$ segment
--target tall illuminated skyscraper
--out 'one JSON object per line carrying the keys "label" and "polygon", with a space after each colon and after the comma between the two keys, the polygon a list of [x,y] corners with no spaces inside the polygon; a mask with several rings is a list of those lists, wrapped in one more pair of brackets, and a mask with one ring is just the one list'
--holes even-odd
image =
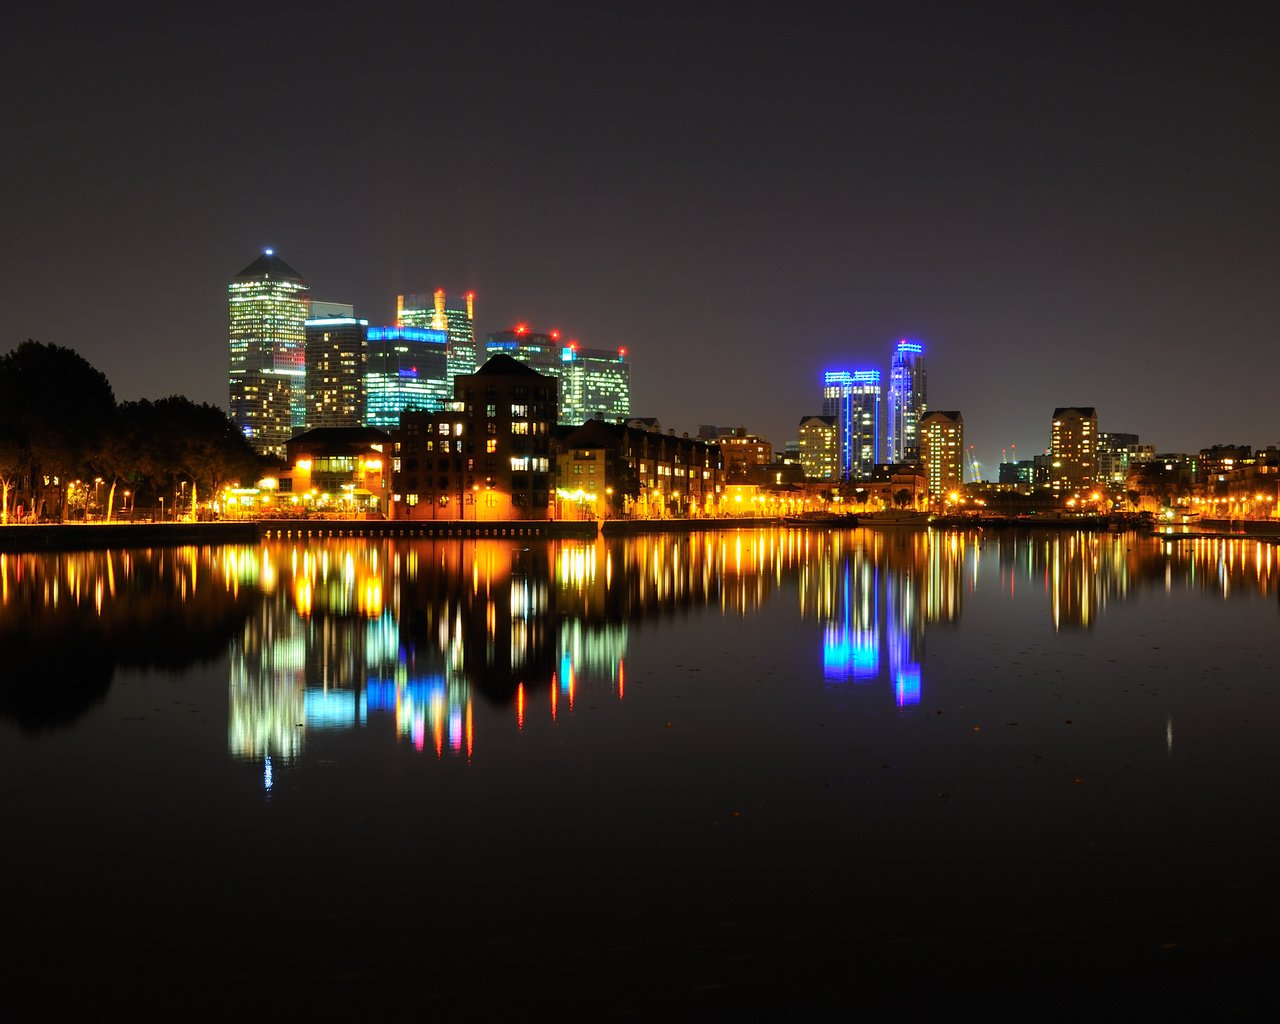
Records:
{"label": "tall illuminated skyscraper", "polygon": [[888,459],[892,462],[917,462],[920,458],[919,422],[926,412],[926,376],[923,355],[923,345],[903,339],[898,342],[890,368],[888,396],[888,424],[887,435]]}
{"label": "tall illuminated skyscraper", "polygon": [[229,316],[229,412],[233,421],[258,452],[285,457],[285,445],[295,430],[305,425],[305,322],[309,314],[310,289],[302,277],[270,249],[234,277],[228,288]]}
{"label": "tall illuminated skyscraper", "polygon": [[411,327],[372,327],[367,328],[367,361],[365,373],[366,405],[365,426],[388,430],[399,429],[401,413],[409,411],[437,412],[451,399],[452,389],[448,381],[447,356],[448,344],[446,331]]}
{"label": "tall illuminated skyscraper", "polygon": [[437,288],[429,297],[425,294],[397,295],[397,326],[414,327],[445,331],[448,339],[448,387],[451,396],[454,379],[458,376],[469,375],[476,371],[478,364],[475,335],[474,308],[475,292],[467,292],[460,300],[449,301],[445,289]]}
{"label": "tall illuminated skyscraper", "polygon": [[1058,407],[1053,414],[1050,450],[1051,464],[1051,485],[1055,496],[1066,497],[1087,489],[1093,485],[1098,472],[1097,447],[1098,440],[1097,415],[1095,407]]}
{"label": "tall illuminated skyscraper", "polygon": [[[305,322],[306,344],[306,401],[308,429],[322,427],[359,427],[364,426],[368,321],[349,315],[314,316]],[[319,307],[327,304],[313,303],[313,312],[320,313]]]}
{"label": "tall illuminated skyscraper", "polygon": [[630,417],[630,367],[625,348],[614,350],[580,348],[574,341],[561,349],[560,389],[561,403],[558,422],[579,425],[590,419],[599,419],[620,424]]}
{"label": "tall illuminated skyscraper", "polygon": [[865,479],[870,477],[876,463],[880,461],[880,421],[881,375],[879,370],[842,371],[828,371],[824,374],[823,415],[836,417],[839,473],[841,479]]}

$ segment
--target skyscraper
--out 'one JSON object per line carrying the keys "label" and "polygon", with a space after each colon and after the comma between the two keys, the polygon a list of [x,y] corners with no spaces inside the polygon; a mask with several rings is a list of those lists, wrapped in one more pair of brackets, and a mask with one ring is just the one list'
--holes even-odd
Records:
{"label": "skyscraper", "polygon": [[[367,321],[350,315],[314,317],[305,321],[306,426],[310,429],[321,427],[360,427],[364,425],[366,403]],[[314,309],[321,303],[312,303]]]}
{"label": "skyscraper", "polygon": [[397,295],[397,326],[443,330],[447,333],[448,386],[452,395],[453,380],[458,376],[473,374],[478,366],[474,319],[474,292],[468,292],[459,300],[449,301],[445,289],[437,288],[428,299],[426,294]]}
{"label": "skyscraper", "polygon": [[306,422],[305,393],[305,322],[309,314],[310,288],[301,276],[269,248],[262,255],[233,278],[228,287],[229,319],[229,409],[231,418],[258,452],[284,458],[286,442]]}
{"label": "skyscraper", "polygon": [[531,367],[540,373],[560,379],[562,368],[562,349],[558,332],[544,333],[532,331],[524,324],[519,324],[515,327],[490,333],[485,344],[485,360],[497,354],[504,354]]}
{"label": "skyscraper", "polygon": [[1068,497],[1093,485],[1097,475],[1097,416],[1095,407],[1058,407],[1053,414],[1050,451],[1051,467],[1051,485],[1055,496]]}
{"label": "skyscraper", "polygon": [[625,348],[614,350],[581,348],[573,341],[561,349],[561,405],[558,422],[579,425],[590,419],[600,419],[621,424],[630,416],[630,367]]}
{"label": "skyscraper", "polygon": [[868,479],[880,457],[880,421],[881,375],[879,370],[840,371],[828,371],[824,374],[823,415],[836,417],[840,479]]}
{"label": "skyscraper", "polygon": [[448,341],[446,331],[422,328],[373,326],[367,328],[367,361],[365,373],[366,403],[365,425],[385,430],[398,429],[402,413],[409,411],[438,412],[450,398],[453,389],[449,386],[447,362]]}
{"label": "skyscraper", "polygon": [[917,462],[920,458],[919,422],[926,412],[926,376],[923,355],[923,345],[903,339],[898,342],[890,368],[888,400],[888,457],[891,462]]}
{"label": "skyscraper", "polygon": [[928,492],[931,497],[941,497],[961,488],[963,483],[963,469],[964,447],[963,419],[959,411],[939,411],[925,414],[919,422],[921,458],[928,483]]}

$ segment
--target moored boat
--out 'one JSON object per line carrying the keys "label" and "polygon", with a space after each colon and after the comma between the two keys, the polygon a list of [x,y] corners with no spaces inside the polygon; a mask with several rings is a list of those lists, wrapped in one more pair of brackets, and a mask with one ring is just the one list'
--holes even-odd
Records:
{"label": "moored boat", "polygon": [[892,529],[918,529],[927,527],[934,515],[927,511],[891,509],[881,511],[857,516],[857,525],[861,527]]}

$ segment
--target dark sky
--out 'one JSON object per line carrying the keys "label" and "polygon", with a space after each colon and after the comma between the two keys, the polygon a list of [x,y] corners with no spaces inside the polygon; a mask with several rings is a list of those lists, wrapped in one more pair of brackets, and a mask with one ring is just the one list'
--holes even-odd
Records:
{"label": "dark sky", "polygon": [[523,320],[597,346],[628,345],[633,361],[633,410],[683,432],[704,423],[746,426],[782,446],[802,415],[819,412],[822,369],[881,367],[900,336],[926,343],[930,407],[961,410],[976,457],[990,468],[1009,444],[1024,458],[1045,447],[1055,405],[1096,405],[1101,429],[1135,432],[1164,452],[1221,443],[1280,444],[1274,365],[1280,309],[1280,22],[1257,5],[890,3],[839,4],[200,4],[35,5],[6,19],[0,114],[5,156],[0,162],[0,343],[5,351],[26,337],[74,348],[107,374],[121,399],[177,394],[226,405],[226,282],[270,244],[311,282],[315,298],[353,302],[373,322],[389,322],[398,291],[475,289],[481,333]]}

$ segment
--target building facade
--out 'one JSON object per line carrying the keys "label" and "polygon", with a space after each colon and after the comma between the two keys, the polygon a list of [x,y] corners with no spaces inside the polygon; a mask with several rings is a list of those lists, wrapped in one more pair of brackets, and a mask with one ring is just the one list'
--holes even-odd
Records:
{"label": "building facade", "polygon": [[737,427],[732,435],[721,437],[719,442],[726,480],[731,483],[762,482],[762,473],[773,462],[773,451],[771,443],[763,437],[748,433],[744,427]]}
{"label": "building facade", "polygon": [[426,328],[367,326],[367,358],[365,374],[366,408],[365,425],[390,431],[398,426],[402,415],[410,411],[434,412],[443,408],[450,399],[446,331]]}
{"label": "building facade", "polygon": [[228,287],[229,323],[229,410],[231,418],[258,453],[285,458],[288,439],[306,423],[305,322],[309,317],[310,289],[303,278],[270,249],[234,277]]}
{"label": "building facade", "polygon": [[475,332],[475,293],[469,291],[459,299],[450,300],[444,288],[437,288],[429,297],[424,294],[397,296],[397,326],[444,330],[447,336],[447,391],[451,396],[455,377],[473,374],[478,366]]}
{"label": "building facade", "polygon": [[1051,470],[1051,486],[1055,496],[1064,499],[1077,495],[1093,487],[1097,480],[1098,469],[1097,450],[1098,437],[1096,408],[1092,407],[1058,407],[1053,412],[1050,452]]}
{"label": "building facade", "polygon": [[800,421],[798,433],[798,457],[806,479],[831,481],[839,479],[840,467],[837,424],[835,416],[807,416]]}
{"label": "building facade", "polygon": [[580,425],[591,418],[617,423],[625,422],[630,416],[630,367],[625,348],[614,350],[581,348],[573,341],[561,349],[561,407],[558,419],[563,424]]}
{"label": "building facade", "polygon": [[960,411],[938,411],[925,414],[919,422],[921,461],[929,495],[934,499],[943,499],[952,492],[961,490],[963,485],[964,443],[963,419]]}
{"label": "building facade", "polygon": [[394,435],[396,458],[394,519],[521,520],[548,518],[552,495],[551,434],[558,402],[558,382],[503,354],[492,356],[476,373],[455,378],[453,402],[439,412],[405,412]]}
{"label": "building facade", "polygon": [[920,460],[919,422],[927,411],[926,400],[926,376],[922,344],[904,339],[898,342],[890,367],[888,394],[887,453],[889,461],[897,463],[916,462]]}
{"label": "building facade", "polygon": [[877,370],[838,371],[825,372],[823,394],[823,416],[833,416],[836,420],[841,479],[869,479],[881,453],[880,431],[881,423],[881,373]]}
{"label": "building facade", "polygon": [[722,510],[726,485],[721,450],[717,444],[630,425],[588,420],[578,428],[561,428],[556,441],[557,515],[566,518],[605,518],[619,516],[642,518],[687,518],[713,516]]}
{"label": "building facade", "polygon": [[384,518],[390,509],[391,455],[392,438],[384,431],[361,427],[322,427],[303,432],[290,439],[287,448],[288,469],[279,478],[279,505],[282,509],[348,517]]}
{"label": "building facade", "polygon": [[366,406],[367,320],[344,316],[312,318],[305,321],[306,426],[310,428],[331,427],[358,427],[364,425]]}

